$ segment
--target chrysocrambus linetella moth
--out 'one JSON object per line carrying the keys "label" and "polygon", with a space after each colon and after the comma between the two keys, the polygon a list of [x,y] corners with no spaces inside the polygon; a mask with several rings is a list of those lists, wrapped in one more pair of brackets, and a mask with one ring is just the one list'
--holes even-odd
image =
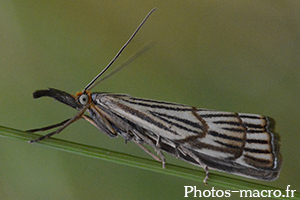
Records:
{"label": "chrysocrambus linetella moth", "polygon": [[[203,167],[206,172],[205,183],[208,178],[208,170],[212,169],[251,178],[269,181],[275,180],[279,175],[282,160],[278,144],[279,138],[278,134],[274,132],[275,121],[271,118],[255,114],[248,114],[216,111],[192,107],[179,104],[143,99],[132,97],[128,95],[104,93],[92,93],[88,91],[96,84],[95,82],[113,63],[132,39],[150,15],[156,9],[153,9],[141,23],[133,34],[104,70],[97,75],[82,91],[74,96],[62,91],[56,89],[40,90],[33,93],[34,98],[49,96],[69,106],[78,110],[78,113],[73,117],[58,124],[38,129],[30,130],[28,132],[45,131],[59,126],[57,130],[30,142],[36,142],[49,137],[60,132],[70,124],[82,118],[86,120],[111,137],[121,136],[127,141],[132,141],[165,166],[165,158],[162,151],[166,152],[192,164]],[[143,146],[145,144],[152,146],[159,156],[153,154]],[[86,115],[84,111],[88,111],[90,115]]]}

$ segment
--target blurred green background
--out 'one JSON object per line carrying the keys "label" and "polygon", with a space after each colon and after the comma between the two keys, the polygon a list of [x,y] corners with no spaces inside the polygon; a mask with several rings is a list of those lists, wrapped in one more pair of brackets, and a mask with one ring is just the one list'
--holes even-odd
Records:
{"label": "blurred green background", "polygon": [[[215,110],[262,114],[273,117],[277,122],[277,131],[281,136],[281,151],[284,159],[281,174],[278,180],[274,182],[252,181],[285,189],[288,184],[294,189],[300,190],[299,172],[300,160],[299,135],[300,61],[300,2],[295,0],[283,1],[212,1],[208,0],[122,1],[71,0],[61,1],[28,1],[14,0],[0,2],[0,103],[0,125],[23,130],[40,127],[56,123],[73,116],[76,111],[49,98],[33,100],[32,91],[52,87],[74,94],[82,89],[110,60],[125,42],[145,16],[153,7],[157,9],[115,65],[119,64],[148,42],[152,41],[156,44],[136,60],[129,66],[96,87],[93,91],[123,93],[145,98],[175,102]],[[197,186],[197,189],[210,189],[214,185],[205,186],[202,182],[203,176],[196,182],[76,155],[18,141],[0,138],[0,199],[163,199],[183,199],[185,185]],[[84,120],[80,120],[55,137],[149,158],[146,154],[132,143],[125,145],[123,138],[111,139]],[[167,162],[197,168],[191,165],[167,155]]]}

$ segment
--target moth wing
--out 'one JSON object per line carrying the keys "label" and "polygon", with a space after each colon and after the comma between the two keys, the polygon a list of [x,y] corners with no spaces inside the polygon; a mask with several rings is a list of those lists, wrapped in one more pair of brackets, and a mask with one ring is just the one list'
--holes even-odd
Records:
{"label": "moth wing", "polygon": [[277,178],[281,167],[281,156],[279,151],[278,136],[273,130],[274,124],[273,119],[259,115],[215,111],[204,109],[199,109],[179,104],[136,98],[127,95],[113,94],[99,94],[96,99],[98,104],[108,108],[114,113],[123,117],[144,129],[153,140],[160,138],[161,148],[171,154],[178,155],[182,159],[196,165],[207,166],[214,169],[252,178],[267,180],[273,180]]}

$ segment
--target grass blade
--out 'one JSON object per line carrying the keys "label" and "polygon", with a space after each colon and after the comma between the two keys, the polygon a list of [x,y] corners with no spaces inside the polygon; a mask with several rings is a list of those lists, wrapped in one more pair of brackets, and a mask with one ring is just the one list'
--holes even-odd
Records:
{"label": "grass blade", "polygon": [[[149,159],[142,158],[126,154],[105,149],[72,142],[54,138],[49,138],[36,143],[27,145],[38,145],[52,148],[58,150],[64,151],[80,155],[99,159],[134,167],[157,172],[170,175],[201,182],[205,176],[205,172],[202,170],[196,170],[189,168],[179,166],[170,164],[166,164],[166,169],[162,169],[162,165],[159,162]],[[223,176],[212,173],[210,173],[209,185],[219,186],[233,190],[281,190],[282,194],[285,194],[285,190],[283,190],[265,185],[254,183],[251,182]],[[0,137],[18,140],[20,141],[27,142],[38,137],[40,135],[29,133],[22,131],[0,126]],[[295,193],[294,199],[300,199],[300,193]],[[276,199],[289,199],[286,197],[279,197]]]}

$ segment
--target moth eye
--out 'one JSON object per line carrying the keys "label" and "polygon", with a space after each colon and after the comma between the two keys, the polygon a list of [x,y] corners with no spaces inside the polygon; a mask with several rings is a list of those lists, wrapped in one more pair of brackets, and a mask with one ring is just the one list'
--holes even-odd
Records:
{"label": "moth eye", "polygon": [[83,105],[86,105],[88,103],[89,99],[88,95],[86,94],[82,94],[79,98],[79,103]]}

